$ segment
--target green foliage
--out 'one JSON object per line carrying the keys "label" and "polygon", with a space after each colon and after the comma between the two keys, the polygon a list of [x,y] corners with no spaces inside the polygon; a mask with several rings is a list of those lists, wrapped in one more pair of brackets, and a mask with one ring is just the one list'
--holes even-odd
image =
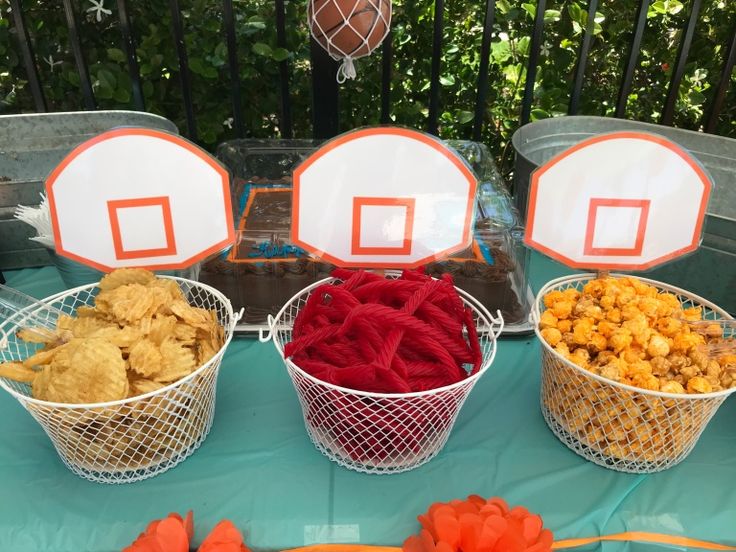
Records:
{"label": "green foliage", "polygon": [[[277,46],[273,0],[234,0],[244,126],[249,137],[278,137],[280,112],[279,62],[287,60],[294,133],[307,138],[311,133],[311,92],[306,0],[286,0],[287,49]],[[199,141],[208,147],[233,137],[231,87],[221,2],[213,0],[181,0]],[[484,114],[483,138],[508,168],[510,162],[509,137],[518,126],[536,3],[497,0],[489,73],[489,94]],[[469,138],[472,131],[486,2],[446,1],[440,83],[440,136],[447,138]],[[391,117],[395,123],[420,128],[427,127],[434,6],[433,0],[394,0]],[[170,118],[186,133],[177,56],[167,1],[153,0],[145,2],[129,1],[147,110]],[[587,22],[587,2],[576,0],[549,1],[544,16],[544,35],[534,93],[531,120],[566,114],[581,41]],[[659,122],[683,29],[689,15],[690,3],[677,0],[650,1],[646,28],[626,112],[628,118]],[[579,114],[613,115],[621,78],[626,63],[639,0],[601,0],[595,17],[591,47],[579,109]],[[736,2],[704,2],[677,99],[675,126],[700,129],[719,79],[736,12]],[[80,81],[69,43],[66,21],[57,1],[24,0],[25,19],[33,44],[50,111],[83,109]],[[127,58],[122,45],[115,2],[103,0],[111,14],[95,13],[89,0],[75,0],[82,42],[96,99],[101,109],[134,108]],[[0,114],[35,110],[7,0],[0,0]],[[380,122],[381,58],[379,53],[357,61],[358,78],[342,85],[340,93],[340,130]],[[719,134],[736,136],[736,86],[730,88],[717,129]]]}

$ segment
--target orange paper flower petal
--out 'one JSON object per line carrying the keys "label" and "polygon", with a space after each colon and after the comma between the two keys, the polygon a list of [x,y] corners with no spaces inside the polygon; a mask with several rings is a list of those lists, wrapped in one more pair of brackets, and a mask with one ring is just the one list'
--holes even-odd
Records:
{"label": "orange paper flower petal", "polygon": [[161,544],[163,552],[189,552],[189,540],[181,518],[177,516],[179,518],[173,517],[168,517],[163,520],[156,526],[154,534]]}
{"label": "orange paper flower petal", "polygon": [[[419,535],[413,535],[405,540],[403,545],[401,547],[402,552],[431,552],[424,547],[424,542]],[[431,547],[434,548],[434,546]]]}
{"label": "orange paper flower petal", "polygon": [[243,542],[243,538],[239,530],[228,520],[224,520],[216,525],[200,546],[199,552],[250,552]]}
{"label": "orange paper flower petal", "polygon": [[453,549],[457,549],[460,542],[460,526],[453,510],[452,515],[446,514],[438,514],[435,518],[435,530],[438,542],[444,542],[451,546]]}
{"label": "orange paper flower petal", "polygon": [[187,536],[190,541],[192,540],[194,535],[193,516],[193,511],[189,509],[183,523]]}
{"label": "orange paper flower petal", "polygon": [[502,516],[490,516],[484,520],[483,526],[478,540],[477,547],[478,552],[489,552],[493,550],[500,537],[504,534],[508,526],[507,522]]}
{"label": "orange paper flower petal", "polygon": [[528,545],[531,545],[537,542],[543,527],[543,523],[541,517],[536,515],[529,515],[524,519],[522,521],[522,534]]}
{"label": "orange paper flower petal", "polygon": [[123,552],[189,552],[189,537],[186,532],[182,518],[177,513],[171,513],[168,517],[162,520],[155,520],[149,523],[144,533],[139,536],[133,544],[123,550]]}
{"label": "orange paper flower petal", "polygon": [[480,535],[482,529],[483,521],[478,515],[470,514],[462,514],[459,519],[461,535],[461,539],[460,546],[463,551],[475,552],[479,541]]}

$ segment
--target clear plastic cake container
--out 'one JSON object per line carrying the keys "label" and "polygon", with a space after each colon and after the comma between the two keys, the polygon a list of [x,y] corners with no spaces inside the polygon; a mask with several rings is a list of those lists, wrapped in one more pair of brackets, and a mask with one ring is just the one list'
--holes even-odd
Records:
{"label": "clear plastic cake container", "polygon": [[[219,289],[229,297],[236,309],[244,308],[244,314],[236,331],[252,332],[267,328],[267,315],[274,315],[295,293],[319,279],[329,276],[332,266],[296,247],[290,241],[290,188],[292,171],[319,146],[320,142],[312,140],[265,140],[248,139],[225,142],[218,147],[217,156],[231,171],[232,179],[231,187],[234,216],[238,226],[236,246],[203,262],[200,280]],[[527,279],[529,252],[522,243],[523,229],[506,186],[485,145],[467,141],[449,141],[450,145],[466,160],[477,176],[479,182],[476,205],[476,220],[472,244],[469,249],[427,266],[428,273],[437,276],[447,272],[453,275],[456,285],[471,294],[492,312],[501,311],[505,321],[504,334],[532,333],[529,315],[534,298]]]}

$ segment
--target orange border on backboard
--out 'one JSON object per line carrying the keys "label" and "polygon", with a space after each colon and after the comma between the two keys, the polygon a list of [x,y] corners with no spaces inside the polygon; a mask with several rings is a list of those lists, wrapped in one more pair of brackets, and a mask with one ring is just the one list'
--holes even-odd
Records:
{"label": "orange border on backboard", "polygon": [[142,128],[120,128],[104,132],[81,144],[71,151],[51,173],[44,183],[49,203],[51,221],[54,233],[56,253],[77,261],[105,272],[111,272],[113,268],[104,265],[70,252],[65,249],[60,235],[57,210],[53,188],[54,184],[60,175],[71,162],[82,153],[91,147],[99,143],[122,136],[148,136],[164,140],[173,143],[186,149],[207,163],[220,175],[222,183],[226,224],[228,234],[226,238],[192,257],[178,263],[155,265],[144,267],[152,270],[171,269],[184,269],[235,242],[235,235],[229,185],[229,175],[227,170],[216,160],[206,152],[194,144],[179,136],[164,131]]}
{"label": "orange border on backboard", "polygon": [[[641,255],[643,246],[651,200],[645,199],[591,198],[590,200],[584,247],[584,254],[594,256],[625,256],[629,255],[634,256]],[[639,208],[640,214],[636,233],[634,246],[630,248],[617,248],[605,247],[597,248],[593,246],[596,221],[599,207],[622,207]]]}
{"label": "orange border on backboard", "polygon": [[[473,220],[473,207],[475,199],[477,184],[476,178],[465,162],[437,139],[417,131],[399,127],[383,126],[351,131],[335,138],[321,147],[298,166],[293,173],[292,227],[291,234],[292,243],[320,258],[335,265],[348,268],[416,268],[430,262],[443,259],[449,254],[469,247],[472,243],[471,228]],[[419,141],[439,152],[457,167],[469,183],[469,191],[463,231],[464,241],[457,245],[410,263],[392,262],[345,262],[298,239],[297,233],[299,226],[299,195],[302,173],[325,154],[348,142],[361,138],[376,135],[398,135]]]}
{"label": "orange border on backboard", "polygon": [[[359,197],[353,197],[353,212],[351,254],[356,255],[407,255],[411,253],[415,206],[416,198]],[[396,206],[405,208],[404,228],[402,245],[393,247],[361,246],[362,208],[368,206]]]}
{"label": "orange border on backboard", "polygon": [[[556,155],[549,161],[534,171],[530,180],[527,222],[524,238],[525,244],[572,268],[579,269],[600,269],[645,270],[676,258],[682,255],[696,250],[699,245],[705,213],[712,186],[710,179],[697,161],[682,148],[676,144],[658,135],[639,132],[621,131],[592,137],[581,142]],[[699,210],[697,223],[693,233],[693,238],[690,244],[668,254],[645,263],[595,263],[577,262],[548,248],[532,239],[536,211],[537,191],[540,177],[553,166],[577,151],[595,143],[623,138],[632,138],[656,143],[665,147],[683,159],[693,170],[698,176],[704,187]]]}
{"label": "orange border on backboard", "polygon": [[[141,258],[147,258],[159,256],[175,255],[177,251],[176,247],[170,203],[168,195],[159,197],[137,198],[107,201],[108,211],[110,219],[110,226],[117,260],[123,260]],[[159,206],[162,210],[162,216],[167,247],[138,250],[124,250],[118,215],[118,209],[142,207]]]}

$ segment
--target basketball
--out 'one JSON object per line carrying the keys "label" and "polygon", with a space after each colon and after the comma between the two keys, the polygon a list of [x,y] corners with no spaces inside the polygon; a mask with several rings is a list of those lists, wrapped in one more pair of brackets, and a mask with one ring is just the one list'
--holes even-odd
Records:
{"label": "basketball", "polygon": [[338,59],[346,57],[357,58],[370,54],[382,41],[388,31],[391,15],[391,0],[310,0],[308,7],[308,14],[313,37],[333,58]]}

